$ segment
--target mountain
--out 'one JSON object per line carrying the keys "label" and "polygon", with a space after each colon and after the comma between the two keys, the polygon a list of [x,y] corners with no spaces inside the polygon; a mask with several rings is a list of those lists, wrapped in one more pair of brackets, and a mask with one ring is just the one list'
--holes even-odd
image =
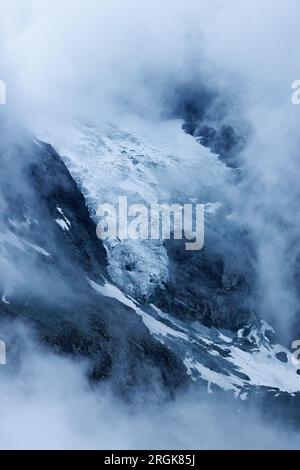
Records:
{"label": "mountain", "polygon": [[[233,206],[235,176],[233,171],[191,136],[182,131],[182,121],[172,120],[163,124],[128,118],[115,124],[99,123],[95,120],[79,122],[66,127],[46,123],[37,133],[39,140],[25,132],[1,126],[1,245],[0,310],[2,318],[18,319],[34,327],[42,343],[59,353],[85,358],[90,362],[89,377],[92,381],[109,379],[115,392],[128,401],[134,401],[138,390],[143,390],[142,398],[169,398],[187,387],[205,387],[208,393],[228,392],[241,403],[250,401],[258,394],[272,409],[279,403],[293,412],[299,402],[300,377],[291,352],[276,342],[276,333],[260,316],[255,298],[255,257],[249,236],[235,220]],[[185,250],[181,240],[99,240],[96,235],[97,207],[104,202],[116,204],[119,196],[126,194],[131,202],[203,202],[205,206],[205,244],[202,250],[191,252]]]}
{"label": "mountain", "polygon": [[183,240],[168,240],[163,243],[152,240],[108,240],[104,242],[108,258],[108,272],[119,289],[118,294],[128,304],[127,296],[131,296],[130,305],[141,315],[153,336],[172,351],[183,363],[191,380],[203,379],[210,390],[215,386],[245,397],[249,390],[266,389],[275,395],[281,392],[296,393],[299,389],[300,380],[290,351],[276,343],[274,331],[259,315],[259,304],[256,300],[255,281],[256,272],[254,251],[249,235],[236,221],[234,203],[236,178],[234,171],[192,137],[182,131],[182,122],[178,120],[157,123],[126,117],[117,124],[99,124],[95,121],[80,122],[62,129],[48,122],[41,133],[44,139],[52,142],[62,156],[72,175],[82,190],[92,218],[97,223],[97,207],[105,201],[116,205],[119,195],[126,194],[129,201],[147,204],[154,202],[181,203],[199,201],[205,203],[205,241],[203,250],[190,252],[185,250]]}
{"label": "mountain", "polygon": [[[50,145],[41,142],[24,132],[4,126],[1,130],[1,147],[0,151],[1,167],[1,249],[0,306],[1,318],[14,318],[34,326],[42,342],[58,352],[90,359],[89,377],[94,380],[109,378],[115,385],[116,391],[128,399],[134,395],[132,389],[143,386],[150,394],[155,388],[154,376],[159,382],[167,395],[172,395],[177,388],[185,386],[186,378],[184,367],[172,352],[152,337],[139,316],[128,306],[114,298],[102,294],[93,288],[95,282],[100,290],[108,282],[107,259],[103,245],[96,235],[96,227],[89,215],[83,196],[62,160]],[[16,358],[8,352],[8,360],[13,364]]]}

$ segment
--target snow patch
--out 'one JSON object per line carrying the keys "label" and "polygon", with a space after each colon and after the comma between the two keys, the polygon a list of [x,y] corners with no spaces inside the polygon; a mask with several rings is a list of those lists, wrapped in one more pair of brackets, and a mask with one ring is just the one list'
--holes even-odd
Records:
{"label": "snow patch", "polygon": [[71,227],[71,223],[67,217],[65,215],[61,207],[57,206],[56,209],[63,218],[59,218],[55,219],[55,222],[65,231],[69,231]]}
{"label": "snow patch", "polygon": [[66,222],[64,221],[66,220],[60,219],[55,219],[55,222],[65,231],[69,231],[70,229]]}
{"label": "snow patch", "polygon": [[3,294],[1,299],[3,303],[8,304],[6,305],[10,304],[10,303],[7,298],[7,295],[5,294]]}

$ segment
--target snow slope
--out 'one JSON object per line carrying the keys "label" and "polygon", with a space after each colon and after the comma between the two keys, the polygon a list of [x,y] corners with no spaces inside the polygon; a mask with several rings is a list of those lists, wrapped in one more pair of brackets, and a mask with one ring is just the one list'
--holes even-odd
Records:
{"label": "snow slope", "polygon": [[[199,324],[189,329],[181,322],[176,321],[172,316],[163,312],[151,304],[147,311],[131,298],[127,297],[116,287],[106,282],[103,287],[93,281],[89,281],[93,289],[105,296],[116,299],[133,309],[136,313],[142,317],[144,323],[154,337],[166,345],[174,352],[181,357],[192,380],[202,379],[207,383],[209,392],[213,392],[211,386],[214,385],[222,389],[232,391],[243,400],[247,397],[247,391],[252,391],[259,387],[266,387],[276,393],[280,391],[291,393],[300,392],[300,376],[296,374],[296,369],[292,359],[292,354],[285,348],[279,345],[272,345],[262,332],[272,328],[264,324],[261,329],[252,331],[249,338],[250,347],[247,351],[237,339],[243,333],[230,337],[226,336],[216,329],[209,329]],[[276,358],[275,353],[284,352],[287,357],[287,363],[283,363]]]}
{"label": "snow slope", "polygon": [[[219,208],[216,200],[230,174],[229,170],[205,147],[200,147],[192,137],[184,133],[181,128],[181,121],[175,120],[162,123],[145,122],[134,118],[125,118],[120,125],[105,124],[100,127],[93,122],[77,123],[73,126],[59,127],[49,123],[45,124],[45,130],[39,133],[40,138],[51,143],[63,158],[75,180],[80,184],[91,214],[95,221],[99,221],[96,214],[98,206],[103,203],[117,204],[119,196],[127,195],[129,204],[142,202],[148,205],[153,203],[198,202],[207,202],[207,213],[213,214]],[[168,277],[168,261],[166,251],[161,242],[144,240],[134,241],[121,241],[105,241],[109,260],[110,273],[113,280],[128,293],[147,299],[157,286],[162,286]]]}
{"label": "snow slope", "polygon": [[[147,204],[158,202],[202,202],[206,204],[206,217],[212,220],[226,201],[228,192],[232,191],[232,173],[216,156],[196,142],[194,138],[184,133],[178,120],[155,123],[127,117],[114,124],[97,124],[92,119],[88,122],[78,122],[70,126],[57,126],[52,123],[43,123],[37,135],[41,138],[51,143],[63,158],[75,180],[79,183],[86,200],[91,215],[97,223],[97,207],[104,202],[117,204],[119,195],[127,195],[130,203],[143,202]],[[157,287],[163,287],[169,276],[169,262],[166,249],[160,241],[129,241],[111,240],[105,242],[109,263],[109,273],[116,286],[103,279],[97,283],[89,281],[92,289],[105,296],[117,299],[142,317],[144,323],[154,337],[174,352],[182,361],[192,381],[204,380],[208,388],[208,392],[212,392],[214,386],[233,392],[242,399],[247,398],[247,393],[263,387],[276,394],[282,392],[294,393],[300,391],[300,376],[296,374],[297,366],[293,363],[291,353],[282,346],[272,344],[266,335],[269,328],[263,321],[247,332],[241,330],[235,334],[207,328],[199,322],[186,323],[175,318],[171,312],[165,312],[146,302]],[[282,362],[275,356],[279,351],[286,354],[287,362]]]}

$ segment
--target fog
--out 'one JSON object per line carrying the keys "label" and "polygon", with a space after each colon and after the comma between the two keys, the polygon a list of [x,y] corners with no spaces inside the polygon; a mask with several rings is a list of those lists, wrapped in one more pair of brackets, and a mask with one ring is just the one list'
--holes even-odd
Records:
{"label": "fog", "polygon": [[0,448],[9,449],[172,449],[298,448],[299,436],[293,432],[288,432],[282,423],[266,423],[254,407],[247,410],[243,409],[240,401],[207,395],[206,391],[198,388],[180,396],[176,400],[160,405],[145,403],[130,407],[114,396],[108,383],[92,389],[86,380],[87,363],[65,358],[52,353],[39,346],[32,332],[18,321],[13,324],[13,332],[10,324],[1,322],[1,331],[7,341],[19,350],[18,360],[12,367],[4,366],[0,367],[1,385],[0,391],[1,409]]}
{"label": "fog", "polygon": [[[259,315],[274,325],[281,340],[290,345],[297,335],[299,295],[298,289],[300,249],[298,236],[300,225],[298,211],[300,167],[299,154],[300,107],[291,103],[291,83],[299,78],[299,53],[295,40],[299,35],[298,4],[297,0],[194,0],[148,0],[3,0],[0,7],[0,79],[7,83],[7,103],[5,111],[33,131],[46,119],[69,121],[78,117],[93,115],[100,119],[113,120],[122,113],[136,114],[145,119],[160,121],[174,114],[181,99],[180,90],[213,93],[210,116],[222,105],[222,116],[217,118],[232,123],[248,140],[240,156],[242,177],[238,187],[232,190],[233,220],[250,234],[257,258],[257,298],[255,302]],[[29,345],[17,374],[6,371],[1,386],[1,415],[0,447],[66,447],[70,448],[199,447],[292,447],[298,444],[282,430],[269,427],[255,411],[244,435],[236,432],[244,423],[244,415],[226,413],[221,402],[191,393],[165,406],[163,410],[149,407],[144,410],[128,408],[122,403],[118,404],[108,385],[92,391],[85,378],[85,366],[43,351],[27,332]],[[13,266],[0,258],[1,268],[9,283],[19,276]],[[6,201],[0,193],[0,208]]]}
{"label": "fog", "polygon": [[178,89],[210,90],[226,105],[225,118],[235,122],[241,133],[243,122],[253,130],[243,155],[245,167],[242,206],[236,214],[239,221],[249,226],[257,243],[259,270],[258,275],[261,297],[260,306],[264,315],[274,322],[286,338],[297,311],[298,298],[293,283],[296,268],[295,261],[299,248],[295,239],[298,228],[297,206],[299,165],[297,159],[299,108],[291,103],[291,83],[298,78],[298,51],[294,44],[298,29],[296,0],[288,0],[283,6],[281,0],[257,2],[221,1],[141,1],[69,0],[48,2],[44,0],[16,0],[1,4],[1,25],[2,79],[7,81],[9,105],[32,126],[44,116],[53,116],[55,120],[93,114],[109,119],[121,112],[137,113],[143,117],[159,119],[176,107]]}

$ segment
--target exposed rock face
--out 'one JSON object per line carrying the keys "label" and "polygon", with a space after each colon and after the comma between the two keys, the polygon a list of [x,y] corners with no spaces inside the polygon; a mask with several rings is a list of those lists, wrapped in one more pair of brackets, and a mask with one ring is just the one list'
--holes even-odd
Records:
{"label": "exposed rock face", "polygon": [[[230,210],[220,204],[221,184],[226,180],[228,168],[181,130],[179,122],[170,122],[147,137],[123,132],[111,127],[102,131],[92,126],[83,126],[79,142],[64,153],[73,177],[54,148],[22,133],[18,140],[3,128],[0,155],[2,170],[0,178],[1,197],[0,248],[0,310],[2,319],[17,318],[34,327],[43,343],[57,352],[88,359],[89,377],[94,381],[109,379],[114,390],[126,400],[173,397],[177,390],[191,383],[207,387],[208,391],[226,390],[243,400],[249,395],[257,393],[292,397],[299,389],[299,378],[289,350],[274,343],[272,328],[255,317],[255,257],[247,234],[231,223]],[[160,242],[158,249],[165,256],[153,260],[152,243],[128,243],[103,246],[96,234],[95,207],[109,194],[117,198],[119,188],[127,190],[140,201],[147,201],[148,195],[169,201],[174,194],[165,183],[184,170],[185,185],[176,185],[176,201],[194,200],[190,183],[195,175],[207,203],[205,245],[202,251],[187,252],[181,245],[186,240]],[[20,334],[7,357],[17,357]],[[116,271],[111,259],[119,261],[116,279],[110,280]],[[147,278],[153,281],[148,289]],[[80,190],[73,178],[80,183]]]}
{"label": "exposed rock face", "polygon": [[230,167],[236,168],[235,167],[239,166],[238,154],[242,149],[245,143],[243,138],[239,136],[231,125],[222,125],[219,127],[213,124],[211,126],[194,121],[192,115],[187,122],[183,126],[184,130],[197,138],[198,142],[211,149],[214,153],[218,154],[223,161]]}
{"label": "exposed rock face", "polygon": [[[184,121],[183,128],[185,132],[195,137],[200,144],[209,148],[213,153],[217,154],[222,161],[228,166],[234,168],[238,167],[241,163],[239,156],[240,151],[245,147],[245,136],[250,132],[245,123],[241,123],[233,122],[229,119],[227,110],[228,104],[223,102],[215,93],[204,85],[199,90],[199,84],[195,89],[190,85],[178,90],[176,96],[177,105],[172,113],[177,117],[181,117]],[[234,102],[230,104],[234,107]]]}
{"label": "exposed rock face", "polygon": [[172,395],[177,388],[184,386],[187,380],[184,366],[170,351],[152,337],[140,318],[131,308],[116,300],[95,292],[88,280],[97,281],[101,286],[108,277],[106,253],[102,244],[96,235],[96,227],[90,217],[81,193],[62,160],[51,146],[38,141],[21,132],[18,138],[12,136],[8,127],[2,127],[1,132],[0,159],[1,163],[1,184],[0,261],[1,265],[0,280],[0,313],[2,318],[17,318],[37,328],[41,340],[59,352],[90,358],[90,378],[95,379],[110,378],[115,385],[115,389],[127,399],[133,398],[132,390],[138,387],[151,395],[159,384],[166,395]]}
{"label": "exposed rock face", "polygon": [[254,298],[254,277],[253,260],[250,255],[250,251],[245,236],[243,245],[244,249],[241,253],[239,247],[230,244],[229,240],[221,242],[215,234],[209,233],[206,244],[202,250],[191,252],[184,250],[183,243],[172,241],[166,243],[170,266],[170,278],[158,302],[159,307],[173,313],[177,318],[190,322],[197,320],[210,327],[224,328],[236,331],[245,326],[255,324],[256,319],[253,308]]}
{"label": "exposed rock face", "polygon": [[[255,254],[251,241],[246,233],[228,222],[226,211],[219,211],[213,218],[206,214],[204,248],[200,251],[186,252],[182,242],[172,240],[165,243],[169,262],[169,277],[164,290],[158,292],[158,296],[152,300],[161,308],[171,311],[179,319],[190,322],[197,320],[210,327],[225,328],[235,331],[247,325],[254,325],[256,321],[255,312],[257,308],[255,292]],[[228,120],[226,108],[218,96],[205,86],[194,88],[190,85],[177,90],[176,97],[173,101],[177,103],[172,115],[184,119],[183,130],[194,137],[202,146],[210,149],[228,167],[236,169],[239,165],[239,154],[245,144],[245,139],[239,130],[234,129]],[[235,178],[239,176],[238,171],[234,171]],[[249,131],[243,128],[244,134]]]}

